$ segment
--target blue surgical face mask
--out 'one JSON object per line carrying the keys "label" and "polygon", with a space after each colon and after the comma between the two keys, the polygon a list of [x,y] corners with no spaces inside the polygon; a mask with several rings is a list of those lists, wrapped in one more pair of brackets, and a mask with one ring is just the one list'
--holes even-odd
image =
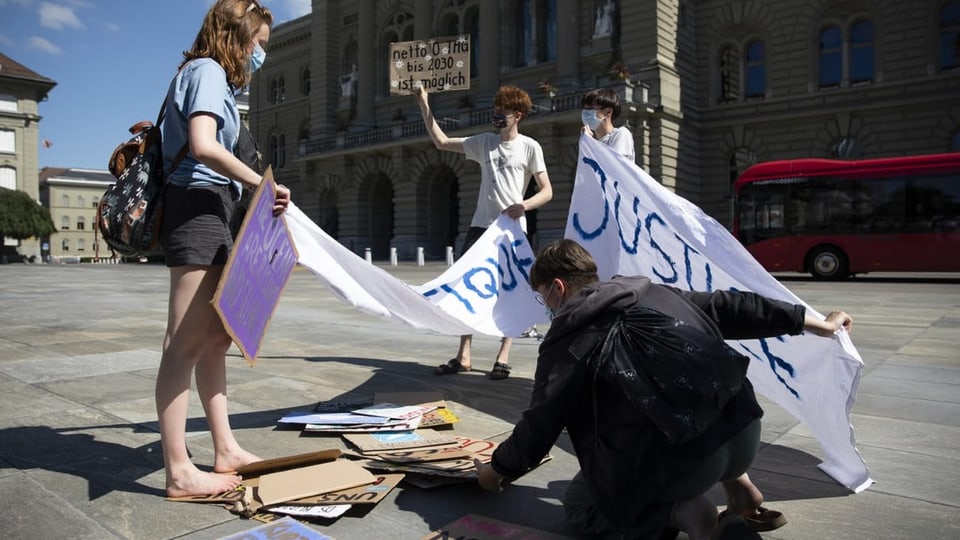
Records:
{"label": "blue surgical face mask", "polygon": [[257,71],[263,64],[265,60],[266,54],[262,47],[261,47],[259,43],[255,43],[254,49],[249,63],[250,71],[252,73]]}
{"label": "blue surgical face mask", "polygon": [[[547,301],[554,289],[554,284],[551,284],[547,292],[547,294],[540,298],[541,302],[544,307],[544,313],[548,320],[552,322],[555,316],[557,310],[550,307]],[[559,305],[557,309],[559,309]]]}
{"label": "blue surgical face mask", "polygon": [[604,119],[598,116],[598,111],[594,109],[581,109],[581,117],[582,123],[588,126],[592,130],[596,130],[601,124]]}

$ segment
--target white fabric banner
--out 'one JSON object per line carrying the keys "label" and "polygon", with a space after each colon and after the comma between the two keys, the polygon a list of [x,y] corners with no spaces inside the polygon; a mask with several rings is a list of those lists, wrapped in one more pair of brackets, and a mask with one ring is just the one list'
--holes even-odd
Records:
{"label": "white fabric banner", "polygon": [[419,287],[409,286],[382,269],[368,263],[332,238],[292,203],[284,216],[300,256],[299,262],[315,274],[338,298],[371,314],[403,322],[415,327],[452,335],[480,333],[498,336],[518,336],[533,324],[545,320],[543,307],[536,302],[534,293],[529,285],[529,271],[534,259],[533,251],[517,221],[502,215],[481,237],[467,253],[437,278]]}
{"label": "white fabric banner", "polygon": [[[636,165],[590,137],[582,136],[576,177],[565,235],[583,245],[596,259],[602,281],[616,275],[644,275],[654,281],[682,289],[702,291],[729,290],[753,291],[768,297],[806,306],[812,313],[816,312],[771,276],[725,228],[699,208],[663,187]],[[857,450],[850,416],[864,363],[845,330],[828,339],[809,334],[748,341],[730,341],[731,345],[753,360],[747,373],[756,390],[786,409],[815,433],[826,457],[819,467],[841,484],[858,493],[872,483],[867,466]]]}
{"label": "white fabric banner", "polygon": [[[588,136],[580,140],[580,156],[565,236],[582,244],[596,258],[602,280],[617,274],[649,276],[653,281],[688,290],[736,289],[754,292],[793,303],[804,303],[767,273],[727,230],[697,207],[661,186],[641,169]],[[419,287],[411,287],[343,247],[291,204],[285,217],[303,264],[322,280],[337,297],[367,312],[416,327],[452,335],[479,333],[498,336],[517,336],[532,325],[545,321],[544,313],[527,281],[535,255],[516,221],[502,215],[464,256],[437,278]],[[869,471],[856,448],[850,417],[863,364],[847,333],[841,332],[831,339],[808,335],[730,343],[754,360],[747,373],[755,388],[811,428],[823,448],[825,459],[819,468],[856,493],[872,484]]]}

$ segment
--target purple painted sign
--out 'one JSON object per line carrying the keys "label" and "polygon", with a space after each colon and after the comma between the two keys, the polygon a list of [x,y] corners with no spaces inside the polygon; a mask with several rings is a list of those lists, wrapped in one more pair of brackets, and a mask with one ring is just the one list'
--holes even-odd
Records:
{"label": "purple painted sign", "polygon": [[274,217],[272,212],[275,200],[275,184],[270,170],[268,170],[252,201],[219,283],[214,299],[214,304],[228,333],[241,351],[246,361],[251,365],[255,364],[259,349],[280,296],[299,257],[285,223],[284,216]]}

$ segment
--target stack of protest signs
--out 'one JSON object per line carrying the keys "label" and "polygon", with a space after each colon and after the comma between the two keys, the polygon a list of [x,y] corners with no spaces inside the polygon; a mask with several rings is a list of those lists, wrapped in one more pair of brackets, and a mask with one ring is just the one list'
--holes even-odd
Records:
{"label": "stack of protest signs", "polygon": [[333,519],[343,514],[354,505],[374,505],[385,497],[403,478],[402,474],[374,475],[353,461],[340,458],[341,450],[332,449],[254,462],[236,471],[243,477],[242,484],[233,490],[215,495],[170,497],[170,501],[222,504],[235,513],[264,522],[271,522],[288,514],[303,519]]}

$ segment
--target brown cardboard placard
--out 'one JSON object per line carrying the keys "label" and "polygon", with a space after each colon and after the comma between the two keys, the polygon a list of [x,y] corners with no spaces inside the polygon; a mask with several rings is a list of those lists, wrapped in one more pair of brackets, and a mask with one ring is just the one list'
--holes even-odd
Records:
{"label": "brown cardboard placard", "polygon": [[476,540],[494,540],[513,539],[534,540],[571,540],[568,537],[528,527],[474,514],[469,514],[421,538],[421,540],[442,540],[457,538]]}
{"label": "brown cardboard placard", "polygon": [[257,498],[264,507],[324,493],[342,490],[372,483],[376,480],[376,476],[352,462],[344,459],[325,463],[261,475],[259,479],[259,485],[256,491]]}
{"label": "brown cardboard placard", "polygon": [[377,475],[373,483],[351,488],[288,501],[284,505],[294,506],[337,505],[345,504],[350,505],[375,504],[379,502],[389,494],[404,478],[405,474],[384,474]]}

